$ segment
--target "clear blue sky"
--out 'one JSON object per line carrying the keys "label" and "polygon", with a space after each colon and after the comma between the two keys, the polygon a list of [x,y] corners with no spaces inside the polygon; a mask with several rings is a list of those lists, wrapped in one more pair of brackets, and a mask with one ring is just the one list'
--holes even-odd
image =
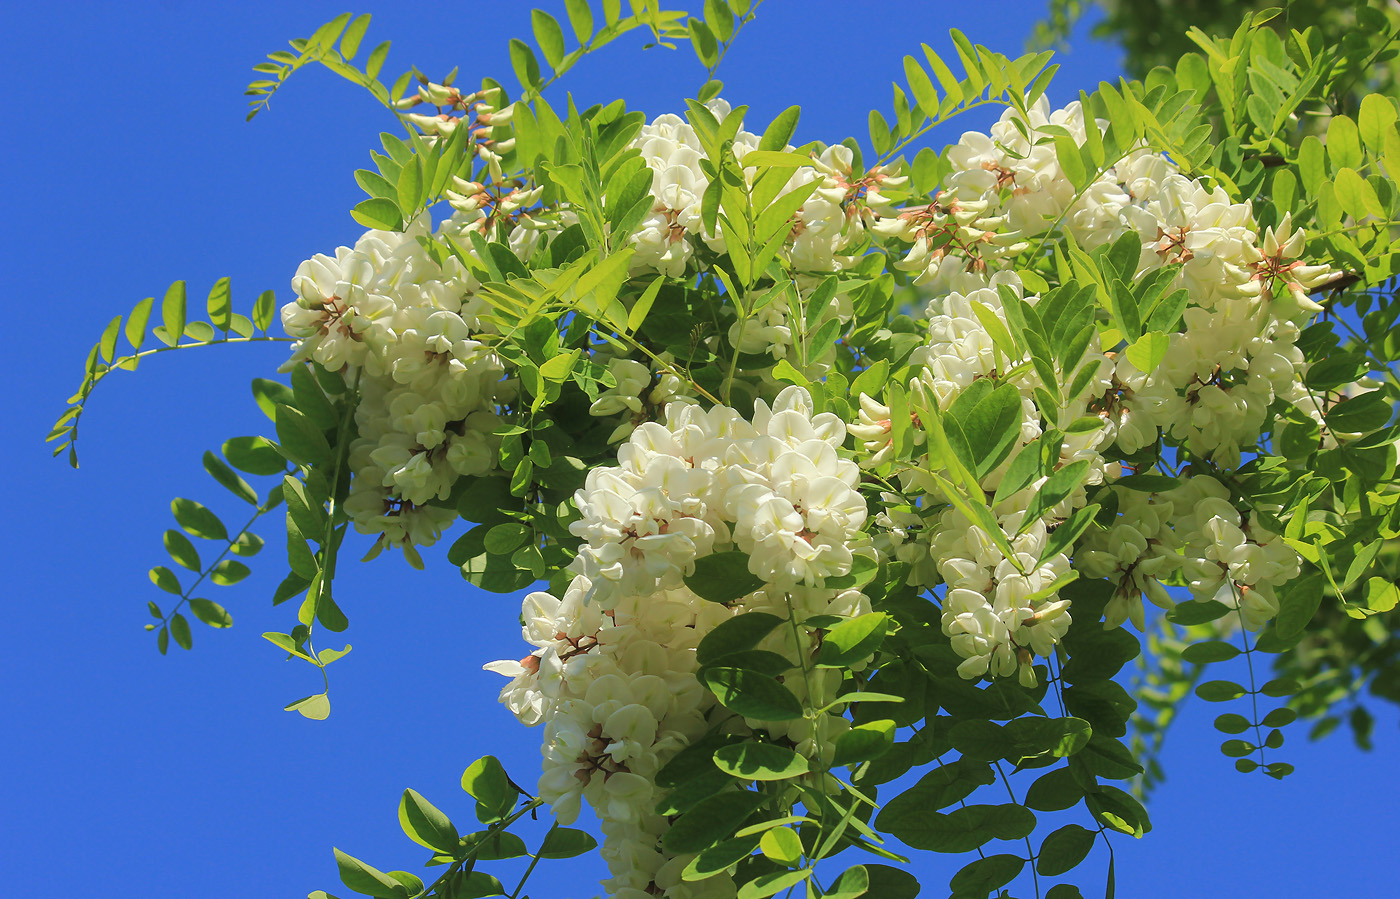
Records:
{"label": "clear blue sky", "polygon": [[[269,287],[284,301],[297,262],[354,240],[359,230],[346,211],[362,197],[351,177],[391,121],[353,87],[320,70],[299,74],[262,118],[245,125],[241,93],[254,62],[342,10],[322,3],[10,4],[6,16],[4,165],[0,167],[0,238],[13,384],[1,393],[6,433],[0,459],[16,478],[3,522],[6,624],[0,656],[0,862],[5,894],[203,897],[294,896],[337,887],[332,844],[384,868],[416,868],[425,854],[400,834],[394,815],[400,790],[412,785],[463,824],[472,817],[457,777],[476,755],[494,752],[522,784],[537,777],[539,731],[522,729],[494,700],[501,679],[479,669],[486,660],[520,655],[516,599],[476,593],[436,551],[421,574],[391,560],[344,568],[337,597],[351,619],[352,655],[332,667],[333,716],[316,724],[280,708],[320,687],[307,665],[285,663],[259,633],[289,629],[295,609],[268,602],[285,564],[275,536],[246,583],[210,594],[233,612],[235,628],[217,633],[196,624],[194,652],[160,657],[144,625],[148,566],[165,563],[160,541],[173,495],[191,496],[234,518],[240,506],[202,473],[200,455],[227,437],[268,428],[248,395],[248,380],[274,370],[285,348],[219,348],[164,356],[102,385],[85,420],[82,470],[50,460],[41,439],[76,384],[84,355],[110,317],[183,277],[198,300],[218,276],[232,275],[238,309]],[[1171,777],[1150,806],[1157,829],[1143,841],[1118,840],[1119,896],[1395,895],[1387,836],[1396,831],[1396,713],[1385,709],[1371,754],[1358,753],[1342,733],[1315,747],[1296,726],[1281,757],[1300,768],[1286,783],[1234,774],[1207,722],[1219,709],[1193,704],[1174,733],[1164,761]],[[772,0],[723,65],[727,99],[750,105],[757,124],[794,102],[806,109],[797,140],[862,137],[869,105],[886,106],[903,57],[925,40],[943,51],[951,25],[992,48],[1017,53],[1042,2],[852,4]],[[368,42],[394,38],[388,71],[415,65],[436,76],[459,64],[466,84],[488,74],[507,80],[506,39],[529,31],[527,3],[440,6],[380,5]],[[677,109],[702,78],[689,50],[642,52],[634,34],[580,65],[562,84],[587,103],[621,97],[652,115]],[[1118,72],[1117,50],[1084,42],[1068,55],[1050,95],[1058,103]],[[590,859],[542,865],[529,890],[538,897],[591,897],[604,866]],[[957,865],[938,857],[917,862],[928,896],[938,896]],[[1090,896],[1105,867],[1097,853],[1081,871]]]}

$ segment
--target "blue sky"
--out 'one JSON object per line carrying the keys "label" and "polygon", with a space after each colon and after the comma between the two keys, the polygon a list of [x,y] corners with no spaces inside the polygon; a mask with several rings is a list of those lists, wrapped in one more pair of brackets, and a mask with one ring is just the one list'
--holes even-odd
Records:
{"label": "blue sky", "polygon": [[[84,422],[82,470],[50,460],[41,439],[75,387],[85,353],[110,318],[182,277],[199,301],[217,277],[232,275],[237,309],[270,287],[284,300],[297,262],[357,237],[347,210],[362,197],[351,176],[392,122],[359,90],[321,70],[299,73],[261,118],[245,125],[242,91],[260,57],[342,11],[322,3],[62,3],[8,8],[4,148],[0,241],[16,383],[0,394],[7,434],[0,459],[16,477],[4,522],[7,620],[0,657],[0,765],[0,863],[8,896],[69,892],[113,896],[294,896],[337,887],[332,844],[384,868],[416,868],[424,853],[400,834],[394,816],[400,790],[413,786],[463,824],[472,814],[457,777],[476,755],[494,752],[522,784],[537,776],[539,731],[522,729],[494,699],[500,683],[481,663],[520,654],[516,599],[476,593],[436,551],[423,573],[389,560],[344,569],[337,597],[351,619],[352,654],[331,668],[333,715],[315,724],[280,708],[320,687],[307,665],[286,663],[259,633],[289,629],[295,610],[268,603],[284,565],[273,533],[248,582],[209,594],[233,612],[235,628],[218,632],[196,625],[194,650],[160,657],[144,625],[148,566],[166,563],[160,540],[172,496],[191,496],[233,519],[240,506],[202,473],[200,455],[230,436],[267,430],[247,383],[274,370],[285,347],[225,347],[164,356],[102,385]],[[1235,774],[1207,723],[1220,709],[1190,704],[1163,758],[1170,776],[1151,804],[1156,830],[1143,841],[1118,840],[1116,873],[1120,896],[1306,896],[1393,892],[1393,870],[1375,835],[1395,832],[1396,713],[1383,709],[1372,754],[1357,753],[1343,733],[1312,746],[1296,725],[1281,756],[1300,770],[1285,783]],[[1039,2],[865,4],[772,0],[724,63],[725,97],[750,106],[757,125],[794,102],[806,110],[796,140],[864,137],[867,109],[889,104],[889,85],[921,40],[947,50],[949,26],[1013,55],[1042,8]],[[376,13],[368,41],[395,40],[387,70],[462,68],[461,84],[489,75],[508,80],[507,38],[528,33],[529,5],[500,3],[444,10],[395,4]],[[679,109],[703,78],[688,48],[642,52],[634,34],[584,62],[561,83],[586,103],[621,97],[652,115]],[[1117,49],[1079,43],[1049,92],[1059,104],[1117,72]],[[593,896],[601,861],[543,864],[530,881],[533,896]],[[917,863],[928,896],[938,895],[957,865],[939,857]],[[1079,872],[1090,896],[1105,867],[1097,854]],[[943,142],[987,119],[956,123]]]}

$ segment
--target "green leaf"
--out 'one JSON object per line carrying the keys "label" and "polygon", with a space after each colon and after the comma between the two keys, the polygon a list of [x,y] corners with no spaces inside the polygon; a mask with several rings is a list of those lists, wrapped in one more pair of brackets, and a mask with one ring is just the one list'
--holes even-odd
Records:
{"label": "green leaf", "polygon": [[1228,660],[1238,655],[1240,651],[1237,647],[1225,641],[1215,640],[1194,644],[1187,647],[1182,651],[1182,656],[1185,660],[1194,664],[1203,664]]}
{"label": "green leaf", "polygon": [[1063,173],[1076,190],[1083,188],[1088,181],[1089,173],[1085,166],[1078,144],[1067,133],[1054,136],[1054,144],[1057,160]]}
{"label": "green leaf", "polygon": [[725,655],[751,649],[774,629],[786,620],[764,612],[749,612],[721,622],[701,640],[695,652],[697,666],[706,666]]}
{"label": "green leaf", "polygon": [[146,298],[138,303],[129,315],[127,319],[124,331],[126,338],[134,350],[139,350],[143,344],[146,337],[149,318],[154,302],[154,298]]}
{"label": "green leaf", "polygon": [[997,854],[976,860],[963,867],[950,881],[950,887],[956,895],[984,895],[1008,883],[1016,877],[1025,865],[1026,860],[1017,855],[1007,854]]}
{"label": "green leaf", "polygon": [[1387,132],[1396,121],[1397,114],[1391,100],[1381,94],[1371,93],[1362,98],[1357,120],[1359,133],[1366,147],[1377,157],[1385,153],[1385,137]]}
{"label": "green leaf", "polygon": [[687,21],[687,28],[693,48],[700,62],[708,69],[712,69],[718,65],[720,54],[718,43],[716,37],[707,25],[701,19],[691,18]]}
{"label": "green leaf", "polygon": [[255,506],[260,502],[256,492],[226,464],[212,452],[206,451],[203,457],[203,464],[206,471],[219,483],[239,498]]}
{"label": "green leaf", "polygon": [[1025,795],[1024,804],[1028,807],[1040,811],[1058,811],[1073,807],[1081,801],[1086,791],[1084,786],[1075,775],[1074,767],[1068,768],[1057,768],[1041,776],[1030,786]]}
{"label": "green leaf", "polygon": [[673,854],[700,852],[732,835],[768,798],[765,794],[748,791],[725,791],[703,799],[676,820],[662,839],[662,845]]}
{"label": "green leaf", "polygon": [[[382,899],[406,899],[410,894],[407,887],[377,869],[362,862],[334,848],[334,853],[341,880],[348,887],[356,892]],[[289,708],[298,705],[294,702]]]}
{"label": "green leaf", "polygon": [[207,311],[210,322],[214,328],[225,332],[229,331],[232,323],[232,302],[230,278],[224,277],[215,282],[207,298]]}
{"label": "green leaf", "polygon": [[110,363],[113,358],[117,341],[121,331],[122,318],[119,314],[111,320],[101,336],[98,345],[99,355],[104,361]]}
{"label": "green leaf", "polygon": [[741,550],[733,550],[709,555],[696,560],[694,573],[685,577],[685,584],[698,596],[709,601],[725,604],[734,602],[761,588],[765,583],[749,571],[749,555]]}
{"label": "green leaf", "polygon": [[225,559],[217,564],[210,573],[210,580],[221,586],[228,586],[238,583],[250,575],[250,569],[242,563],[231,559]]}
{"label": "green leaf", "polygon": [[775,863],[787,867],[799,865],[803,852],[802,843],[796,832],[790,828],[778,826],[764,831],[760,839],[759,847],[762,854]]}
{"label": "green leaf", "polygon": [[275,312],[275,293],[269,290],[260,294],[254,304],[251,317],[254,324],[258,329],[267,332],[273,320]]}
{"label": "green leaf", "polygon": [[217,628],[227,628],[232,626],[232,617],[222,606],[207,599],[199,598],[193,598],[188,601],[189,608],[196,618],[206,625]]}
{"label": "green leaf", "polygon": [[871,656],[876,652],[884,638],[889,618],[883,613],[874,612],[865,614],[837,625],[824,636],[817,663],[824,667],[847,667]]}
{"label": "green leaf", "polygon": [[759,875],[741,886],[736,895],[736,899],[763,899],[792,888],[812,875],[809,868],[795,871],[779,870]]}
{"label": "green leaf", "polygon": [[332,454],[331,448],[322,430],[318,428],[300,411],[286,404],[278,404],[275,408],[275,426],[282,454],[295,463],[303,465],[315,465],[329,462]]}
{"label": "green leaf", "polygon": [[352,59],[357,53],[366,30],[371,20],[371,14],[361,14],[350,23],[340,40],[339,51],[346,60]]}
{"label": "green leaf", "polygon": [[1345,433],[1365,433],[1384,426],[1393,414],[1393,409],[1383,395],[1384,391],[1372,391],[1367,393],[1346,399],[1332,407],[1325,414],[1326,425],[1332,430]]}
{"label": "green leaf", "polygon": [[560,61],[565,57],[565,42],[562,30],[556,19],[543,10],[535,9],[531,11],[532,30],[536,41],[549,65],[557,71]]}
{"label": "green leaf", "polygon": [[799,106],[790,106],[776,117],[765,131],[760,141],[758,150],[763,151],[784,152],[790,141],[800,117],[801,110]]}
{"label": "green leaf", "polygon": [[291,405],[295,405],[292,389],[278,381],[260,378],[254,378],[251,383],[251,387],[254,398],[259,407],[270,420],[275,420],[276,407],[279,403]]}
{"label": "green leaf", "polygon": [[169,626],[171,636],[182,649],[190,650],[192,646],[192,636],[188,622],[183,615],[177,613],[172,616]]}
{"label": "green leaf", "polygon": [[807,759],[788,748],[771,743],[744,742],[724,746],[715,752],[713,758],[715,765],[721,770],[737,778],[764,781],[789,779],[806,773],[810,770]]}
{"label": "green leaf", "polygon": [[183,498],[177,498],[171,502],[172,513],[179,524],[187,533],[204,539],[226,541],[228,537],[227,529],[214,513],[199,503]]}
{"label": "green leaf", "polygon": [[1327,155],[1331,162],[1334,174],[1344,168],[1359,168],[1363,161],[1359,133],[1356,123],[1347,116],[1332,116],[1328,124],[1326,144]]}
{"label": "green leaf", "polygon": [[390,199],[382,197],[372,197],[357,204],[351,211],[352,218],[358,223],[368,228],[384,231],[398,231],[402,227],[403,215],[397,203]]}
{"label": "green leaf", "polygon": [[963,800],[978,788],[995,782],[996,776],[991,766],[975,760],[959,759],[927,773],[913,786],[886,802],[876,822],[879,829],[897,835],[909,822],[924,818],[930,812],[950,806]]}
{"label": "green leaf", "polygon": [[173,529],[165,531],[163,543],[168,553],[177,564],[189,570],[199,572],[202,567],[197,551],[193,545],[185,535],[179,531]]}
{"label": "green leaf", "polygon": [[881,864],[865,864],[868,885],[865,895],[869,899],[915,899],[920,890],[919,882],[913,875],[903,869]]}
{"label": "green leaf", "polygon": [[282,473],[286,468],[286,461],[271,442],[261,436],[233,437],[225,442],[221,448],[224,456],[235,467],[250,474],[267,475]]}
{"label": "green leaf", "polygon": [[1223,617],[1229,613],[1230,609],[1222,603],[1212,600],[1193,600],[1179,603],[1166,615],[1174,623],[1185,626],[1189,626],[1211,622]]}
{"label": "green leaf", "polygon": [[1394,582],[1378,577],[1372,577],[1367,580],[1366,591],[1366,607],[1374,612],[1388,612],[1394,609],[1400,599],[1400,590]]}
{"label": "green leaf", "polygon": [[400,172],[395,185],[399,208],[407,218],[412,218],[424,199],[425,188],[423,166],[423,157],[415,155],[411,163],[404,165]]}
{"label": "green leaf", "polygon": [[183,596],[183,590],[178,579],[170,569],[162,566],[157,566],[149,570],[149,578],[154,585],[166,592],[178,596]]}
{"label": "green leaf", "polygon": [[657,276],[638,299],[628,314],[627,323],[627,331],[635,333],[642,325],[666,279],[662,276]]}
{"label": "green leaf", "polygon": [[165,343],[174,346],[184,334],[187,308],[186,286],[184,281],[176,281],[168,289],[163,300],[162,307],[163,324],[165,331]]}
{"label": "green leaf", "polygon": [[1388,210],[1381,203],[1373,187],[1354,170],[1348,167],[1343,167],[1336,173],[1333,183],[1337,198],[1345,212],[1358,220],[1370,215],[1385,219]]}
{"label": "green leaf", "polygon": [[563,859],[576,857],[589,852],[597,846],[596,838],[584,831],[570,828],[555,827],[549,832],[536,856],[543,859]]}
{"label": "green leaf", "polygon": [[528,91],[537,93],[541,85],[541,81],[538,62],[533,52],[527,44],[513,37],[509,42],[509,54],[513,70],[520,84]]}
{"label": "green leaf", "polygon": [[881,113],[877,110],[871,109],[868,116],[868,127],[871,143],[877,155],[884,156],[889,150],[892,144],[890,129]]}
{"label": "green leaf", "polygon": [[[980,479],[1002,463],[1016,445],[1021,433],[1022,403],[1019,389],[1008,383],[989,390],[980,391],[981,397],[970,388],[955,399],[948,412],[957,421],[969,444],[974,472]],[[987,384],[985,380],[973,384]]]}
{"label": "green leaf", "polygon": [[1231,734],[1243,733],[1251,727],[1250,721],[1242,715],[1231,713],[1219,715],[1214,721],[1214,727],[1224,733]]}
{"label": "green leaf", "polygon": [[877,758],[889,751],[894,742],[895,726],[893,720],[883,719],[859,725],[838,736],[831,762],[832,767],[857,764]]}
{"label": "green leaf", "polygon": [[927,813],[920,818],[901,819],[901,827],[889,831],[913,848],[939,852],[966,852],[976,849],[992,839],[1019,840],[1029,835],[1035,828],[1035,815],[1023,806],[1011,804],[996,805],[968,805],[947,814]]}
{"label": "green leaf", "polygon": [[705,0],[704,7],[704,18],[707,24],[718,40],[722,42],[729,42],[734,35],[735,27],[734,15],[725,0]]}
{"label": "green leaf", "polygon": [[715,665],[704,672],[705,685],[725,707],[746,717],[766,721],[794,720],[803,716],[802,704],[789,690],[771,677],[755,671]]}
{"label": "green leaf", "polygon": [[1065,465],[1052,473],[1029,503],[1022,527],[1022,533],[1048,512],[1071,495],[1081,484],[1089,468],[1089,460],[1081,459]]}
{"label": "green leaf", "polygon": [[1089,794],[1086,798],[1086,804],[1096,819],[1111,829],[1138,837],[1151,831],[1151,824],[1147,813],[1139,801],[1123,790],[1107,785],[1100,785],[1097,791]]}
{"label": "green leaf", "polygon": [[1150,331],[1137,339],[1127,348],[1126,352],[1128,359],[1139,371],[1151,374],[1166,356],[1170,343],[1168,336],[1160,331]]}
{"label": "green leaf", "polygon": [[1098,833],[1074,824],[1070,824],[1057,829],[1045,838],[1037,855],[1037,870],[1039,874],[1047,876],[1057,876],[1072,869],[1082,862],[1093,846]]}
{"label": "green leaf", "polygon": [[592,36],[594,24],[592,14],[587,0],[565,0],[565,8],[572,28],[580,44],[586,44]]}
{"label": "green leaf", "polygon": [[472,763],[464,772],[461,779],[462,788],[488,811],[495,814],[497,818],[504,816],[514,804],[518,792],[511,786],[507,776],[499,761],[493,756],[488,755]]}
{"label": "green leaf", "polygon": [[457,852],[459,835],[455,827],[444,814],[413,789],[406,789],[401,798],[398,811],[399,822],[404,832],[410,839],[426,848],[449,855]]}
{"label": "green leaf", "polygon": [[1197,686],[1194,691],[1197,696],[1208,702],[1218,702],[1231,701],[1245,695],[1248,691],[1242,686],[1233,682],[1222,680],[1216,680],[1203,683]]}

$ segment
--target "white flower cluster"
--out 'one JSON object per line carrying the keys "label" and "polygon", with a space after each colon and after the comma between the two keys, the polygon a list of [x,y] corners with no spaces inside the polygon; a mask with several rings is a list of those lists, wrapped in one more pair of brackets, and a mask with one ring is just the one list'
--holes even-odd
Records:
{"label": "white flower cluster", "polygon": [[[780,194],[816,185],[792,218],[782,253],[792,270],[806,277],[843,270],[855,261],[849,254],[862,248],[871,224],[895,212],[881,190],[903,186],[908,180],[879,167],[863,173],[853,172],[853,153],[848,147],[838,145],[811,152],[811,164],[794,168]],[[656,203],[631,238],[633,274],[653,272],[679,278],[689,271],[698,247],[723,255],[728,247],[722,225],[717,224],[713,234],[705,230],[702,219],[702,200],[709,183],[701,165],[705,152],[693,127],[674,114],[664,114],[645,126],[631,145],[639,150],[653,174],[652,194]],[[755,320],[731,325],[728,339],[743,353],[771,353],[775,359],[785,358],[795,339],[787,305],[772,302],[761,309]],[[759,146],[758,135],[739,129],[731,144],[738,163]],[[853,311],[845,297],[833,297],[817,324],[835,317],[848,322]],[[720,122],[731,114],[730,105],[716,98],[706,105]],[[749,166],[744,172],[751,183],[757,168]],[[816,348],[828,357],[834,356],[834,347]],[[826,368],[813,369],[818,377]]]}
{"label": "white flower cluster", "polygon": [[[763,727],[773,738],[789,738],[800,753],[830,755],[836,737],[850,725],[837,714],[777,722],[741,718],[718,706],[696,678],[695,647],[715,625],[739,612],[762,611],[799,621],[815,615],[868,613],[870,601],[856,590],[826,588],[823,581],[851,573],[856,553],[863,553],[866,503],[856,490],[859,467],[838,454],[847,432],[836,415],[814,412],[808,392],[789,386],[770,405],[759,400],[751,422],[729,407],[671,403],[662,422],[641,423],[618,450],[618,466],[593,469],[575,499],[582,517],[570,527],[584,541],[573,567],[578,573],[562,600],[537,592],[524,601],[525,637],[538,649],[521,662],[495,662],[487,668],[513,677],[501,697],[525,724],[545,723],[541,793],[568,822],[586,800],[603,821],[605,856],[615,877],[606,884],[614,896],[664,895],[670,897],[733,895],[725,877],[683,884],[678,877],[688,858],[670,858],[659,846],[668,824],[654,809],[663,795],[651,779],[660,766],[713,725],[741,734]],[[730,607],[698,598],[684,583],[700,557],[735,548],[747,554],[748,568],[764,585]],[[819,671],[784,682],[793,694],[820,707],[832,701],[841,681],[839,672]],[[806,628],[780,627],[760,645],[793,660],[813,651],[815,638]]]}
{"label": "white flower cluster", "polygon": [[[865,595],[829,583],[882,556],[908,562],[911,585],[945,585],[941,622],[967,678],[1014,676],[1028,686],[1072,622],[1060,589],[1076,572],[1115,583],[1105,624],[1145,623],[1142,596],[1169,607],[1164,581],[1180,578],[1197,598],[1221,600],[1254,629],[1278,612],[1274,589],[1298,573],[1298,556],[1232,500],[1224,481],[1200,473],[1159,494],[1120,484],[1121,459],[1154,445],[1161,436],[1204,469],[1233,469],[1258,440],[1278,397],[1321,417],[1301,386],[1300,329],[1317,307],[1307,297],[1330,273],[1298,261],[1304,239],[1287,218],[1261,233],[1249,206],[1182,174],[1162,155],[1138,147],[1079,191],[1060,168],[1055,138],[1088,139],[1079,103],[1052,112],[1043,97],[1025,115],[1010,109],[988,134],[967,133],[947,155],[951,170],[931,203],[895,208],[904,180],[897,169],[856,170],[848,147],[817,147],[805,165],[770,170],[786,191],[811,191],[782,228],[778,258],[788,273],[742,319],[724,302],[720,334],[697,335],[711,349],[770,361],[734,372],[729,386],[760,395],[750,420],[726,405],[705,407],[663,346],[645,363],[617,345],[589,345],[589,359],[612,377],[588,410],[611,426],[618,464],[591,469],[574,499],[579,515],[569,530],[582,541],[564,597],[531,593],[522,610],[529,657],[487,666],[512,678],[501,698],[526,725],[544,724],[542,794],[568,822],[586,801],[602,819],[613,896],[729,897],[725,878],[687,884],[660,842],[667,829],[655,772],[708,729],[746,735],[760,729],[820,758],[849,724],[837,713],[785,722],[746,720],[720,706],[697,679],[696,645],[730,615],[761,610],[794,622],[768,635],[761,647],[799,662],[816,651],[817,632],[799,624],[811,616],[869,612]],[[541,187],[500,173],[510,141],[478,145],[491,185],[455,179],[446,197],[455,212],[434,232],[426,213],[401,234],[370,231],[354,246],[303,263],[282,322],[299,341],[291,364],[308,359],[344,376],[359,396],[348,508],[358,528],[404,548],[432,543],[455,514],[442,506],[459,478],[493,473],[516,391],[470,266],[474,230],[525,260],[578,218],[567,206],[540,209]],[[825,324],[852,320],[852,276],[832,293],[825,276],[859,266],[876,243],[930,295],[922,344],[909,356],[913,460],[895,460],[891,406],[861,394],[856,424],[816,410],[807,390],[777,383],[771,365],[789,359],[809,380],[824,377],[838,360],[837,340],[808,345]],[[1166,354],[1126,352],[1116,329],[1077,324],[1077,352],[1008,352],[1004,337],[1048,303],[1020,273],[1033,240],[1061,230],[1088,253],[1127,240],[1137,280],[1170,266],[1164,296],[1186,290],[1181,320],[1153,324]],[[693,280],[729,248],[724,222],[704,227],[704,150],[694,127],[666,114],[643,126],[632,144],[651,171],[651,207],[630,237],[632,277]],[[1012,386],[1013,446],[1000,464],[980,470],[968,501],[989,503],[990,519],[970,520],[943,491],[926,415],[945,417],[989,387]],[[685,585],[700,558],[736,550],[762,586],[728,606],[704,601]],[[1097,486],[1116,499],[1117,517],[1072,543],[1061,532]],[[841,673],[817,670],[783,685],[816,708],[832,702]],[[862,466],[886,481],[871,536],[859,484]],[[738,129],[732,149],[752,188],[759,137]],[[1039,452],[1040,476],[999,491],[1015,460]],[[1067,466],[1079,483],[1044,504],[1036,496]],[[511,111],[485,108],[486,130],[511,124]],[[438,115],[418,123],[433,135],[456,127]],[[716,99],[707,108],[721,122],[731,109]],[[1059,389],[1046,394],[1048,364]],[[843,446],[854,436],[859,464]]]}
{"label": "white flower cluster", "polygon": [[288,367],[309,359],[342,376],[360,392],[355,414],[358,434],[349,451],[353,482],[346,506],[360,532],[378,534],[383,546],[431,545],[456,516],[452,510],[429,504],[448,497],[458,477],[486,475],[497,466],[501,405],[512,401],[515,389],[500,358],[480,338],[491,330],[479,317],[486,307],[476,295],[479,283],[469,268],[446,251],[435,258],[426,245],[451,238],[459,247],[471,245],[466,232],[499,226],[490,214],[478,209],[456,212],[432,234],[425,213],[401,233],[369,231],[351,248],[340,248],[334,256],[318,255],[300,265],[292,284],[297,299],[282,308],[282,322],[287,333],[299,340]]}
{"label": "white flower cluster", "polygon": [[[928,340],[909,360],[920,372],[911,387],[943,411],[976,381],[989,378],[1014,384],[1022,394],[1021,448],[1050,426],[1066,433],[1056,467],[1088,459],[1085,485],[1115,479],[1119,468],[1101,455],[1110,448],[1129,455],[1157,441],[1160,432],[1191,455],[1227,468],[1239,466],[1243,449],[1257,442],[1275,398],[1298,399],[1303,357],[1295,345],[1301,326],[1317,307],[1306,295],[1329,278],[1328,269],[1298,262],[1304,239],[1287,218],[1260,236],[1249,205],[1178,173],[1168,159],[1144,149],[1135,150],[1079,192],[1059,167],[1054,136],[1086,140],[1084,113],[1077,102],[1052,113],[1043,97],[1024,117],[1010,109],[988,134],[968,133],[947,155],[952,169],[934,203],[875,222],[872,231],[911,245],[898,264],[936,294],[928,309]],[[1239,607],[1248,627],[1257,628],[1278,610],[1272,588],[1298,573],[1297,555],[1235,508],[1220,481],[1199,478],[1163,497],[1119,490],[1119,518],[1106,530],[1091,531],[1079,549],[1040,559],[1045,537],[1085,501],[1080,489],[1027,529],[1019,516],[1042,482],[1038,481],[993,509],[1022,563],[1014,567],[988,537],[956,511],[926,512],[945,498],[920,475],[919,459],[900,475],[904,495],[887,494],[877,544],[911,566],[911,584],[947,583],[942,626],[964,661],[963,676],[1027,674],[1033,653],[1046,654],[1069,620],[1051,585],[1069,569],[1068,552],[1081,573],[1113,579],[1119,587],[1106,612],[1106,626],[1145,622],[1140,598],[1145,594],[1161,607],[1172,603],[1161,581],[1180,570],[1196,595]],[[983,320],[994,319],[1010,331],[998,288],[1024,292],[1012,269],[1029,238],[1061,226],[1088,252],[1134,234],[1141,243],[1136,274],[1139,278],[1167,265],[1179,266],[1166,292],[1184,288],[1188,299],[1181,330],[1166,322],[1170,346],[1154,371],[1140,371],[1123,352],[1105,353],[1094,333],[1079,365],[1099,364],[1078,397],[1065,397],[1059,408],[1043,410],[1034,389],[1040,379],[1028,358],[1005,358]],[[861,396],[860,423],[850,430],[865,443],[867,465],[880,466],[892,452],[888,406]],[[1007,468],[1005,464],[981,480],[990,497]],[[1101,429],[1074,428],[1086,416],[1098,416]],[[1062,386],[1076,373],[1056,372]]]}

